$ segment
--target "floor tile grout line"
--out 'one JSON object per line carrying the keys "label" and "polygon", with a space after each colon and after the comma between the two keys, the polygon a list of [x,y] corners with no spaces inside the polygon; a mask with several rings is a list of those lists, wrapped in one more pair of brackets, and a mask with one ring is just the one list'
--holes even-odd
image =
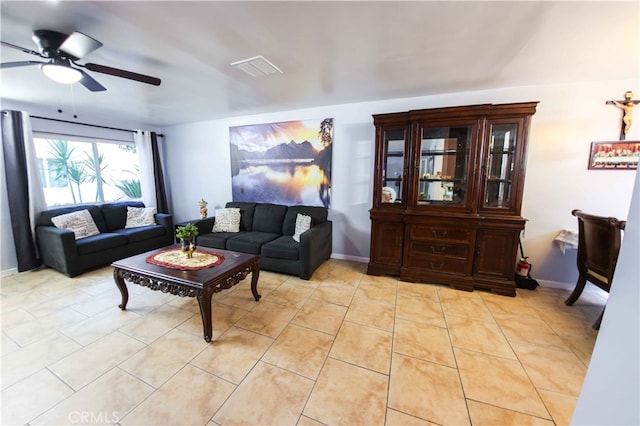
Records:
{"label": "floor tile grout line", "polygon": [[[59,380],[72,391],[68,396],[58,401],[46,409],[30,419],[27,423],[30,423],[34,421],[38,418],[42,416],[73,396],[78,392],[72,386],[59,376],[47,366],[42,370],[47,370],[51,374],[57,379]],[[38,374],[41,370],[40,370],[32,375]]]}
{"label": "floor tile grout line", "polygon": [[[271,345],[270,344],[237,385],[234,384],[236,387],[225,400],[211,416],[209,419],[210,423],[215,421],[213,419],[220,410],[233,395],[256,367],[260,362],[280,368],[279,367],[263,360],[263,357],[266,355],[276,342],[278,338],[300,311],[301,308],[297,308],[296,314],[289,320],[285,326],[276,337],[274,337],[263,335],[272,339]],[[219,336],[221,337],[230,330],[234,326],[247,331],[262,335],[252,330],[247,330],[236,324],[245,316],[247,315],[252,311],[248,311],[246,314],[239,318],[224,332]],[[287,281],[285,281],[272,290],[272,291],[277,289]],[[296,373],[289,370],[284,370],[293,373]],[[309,396],[312,394],[309,391]],[[314,387],[316,380],[314,380]],[[304,377],[301,374],[300,377]]]}
{"label": "floor tile grout line", "polygon": [[[504,332],[503,328],[500,323],[495,317],[494,312],[490,310],[492,315],[496,321],[497,325],[511,349],[515,356],[522,370],[526,376],[529,382],[537,394],[540,401],[543,405],[548,415],[548,419],[546,420],[550,420],[555,424],[557,424],[547,404],[544,399],[540,393],[539,388],[535,384],[532,378],[530,372],[526,368],[517,350],[513,346],[513,342]],[[525,302],[529,307],[529,305],[525,298]],[[532,414],[524,413],[523,414],[531,415]],[[540,315],[534,310],[538,316]],[[539,418],[539,416],[533,416]],[[538,318],[541,320],[543,318]],[[530,306],[532,309],[534,308]]]}
{"label": "floor tile grout line", "polygon": [[[538,311],[535,306],[532,306],[527,302],[531,309],[533,309],[539,317],[540,320],[544,322],[547,327],[560,339],[567,348],[570,353],[574,354],[586,369],[588,366],[575,351],[570,344],[568,344],[565,338],[556,331],[552,325],[548,323],[548,322]],[[594,342],[595,345],[595,339]]]}
{"label": "floor tile grout line", "polygon": [[240,383],[236,384],[232,382],[225,378],[219,376],[189,362],[189,363],[185,364],[204,372],[205,374],[209,374],[234,386],[235,387],[233,391],[229,393],[229,394],[219,406],[211,415],[208,420],[208,422],[214,422],[213,418],[219,411],[229,400],[237,390],[242,382],[250,373],[253,368],[250,370]]}
{"label": "floor tile grout line", "polygon": [[396,281],[395,285],[395,289],[394,310],[391,341],[389,359],[388,375],[386,395],[385,403],[384,422],[386,425],[388,412],[390,404],[391,388],[391,377],[393,365],[393,358],[394,350],[396,342],[397,311],[399,292],[398,284]]}
{"label": "floor tile grout line", "polygon": [[[236,384],[227,379],[210,372],[192,364],[193,359],[187,364],[199,369],[220,379],[232,384],[235,388],[220,405],[209,418],[210,423],[215,421],[213,419],[219,411],[233,395],[255,368],[258,363],[261,362],[262,358],[269,350],[277,340],[277,337],[273,338],[269,336],[266,336],[251,330],[247,330],[235,324],[242,318],[239,318],[224,332],[218,337],[218,339],[230,331],[233,327],[237,327],[248,332],[258,334],[262,336],[271,338],[273,340],[270,344],[247,372],[241,380]],[[201,353],[210,348],[214,346],[206,346]],[[211,343],[213,343],[213,339]]]}
{"label": "floor tile grout line", "polygon": [[[85,389],[93,383],[111,372],[113,369],[118,368],[117,364],[110,369],[105,371],[101,374],[89,382],[85,384],[76,390],[72,385],[66,382],[66,381],[47,366],[42,369],[34,373],[34,375],[38,373],[43,370],[47,370],[51,374],[71,389],[72,393],[67,396],[33,418],[27,423],[33,422],[38,418],[53,410],[58,406],[64,402],[72,398],[84,389]],[[139,378],[135,377],[137,380],[141,380]],[[130,373],[124,372],[128,374]]]}
{"label": "floor tile grout line", "polygon": [[[335,344],[338,335],[345,321],[346,316],[348,312],[349,307],[351,303],[350,303],[342,318],[340,325],[337,328],[336,334],[333,337],[331,344],[323,361],[322,365],[319,370],[318,375],[314,381],[314,383],[303,405],[298,421],[299,422],[301,417],[306,415],[304,413],[308,403],[318,383],[318,381],[321,376],[322,372],[325,367],[327,362],[330,357],[331,352]],[[318,419],[312,419],[324,424],[323,422]]]}
{"label": "floor tile grout line", "polygon": [[469,420],[469,424],[473,424],[471,413],[468,402],[467,394],[462,377],[458,360],[458,358],[454,349],[453,340],[449,323],[445,310],[442,297],[438,288],[436,291],[440,304],[441,312],[443,317],[451,351],[452,352],[455,365],[455,369],[458,380],[463,397],[466,410],[467,418]]}
{"label": "floor tile grout line", "polygon": [[[113,368],[117,368],[124,373],[140,381],[149,386],[153,389],[147,396],[140,401],[118,420],[118,424],[130,414],[143,404],[147,400],[153,396],[160,388],[162,385],[160,387],[156,387],[131,373],[117,365],[117,366]],[[171,379],[176,375],[172,376],[163,383],[163,385]],[[179,370],[182,370],[187,364]]]}

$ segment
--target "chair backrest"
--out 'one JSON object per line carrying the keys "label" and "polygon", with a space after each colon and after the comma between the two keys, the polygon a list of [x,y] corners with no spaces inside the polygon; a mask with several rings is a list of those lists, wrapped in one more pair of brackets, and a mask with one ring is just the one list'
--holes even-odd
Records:
{"label": "chair backrest", "polygon": [[579,236],[577,258],[577,264],[580,274],[585,274],[588,280],[608,292],[610,289],[621,244],[621,231],[626,227],[626,221],[621,221],[613,217],[604,217],[587,214],[577,209],[572,211],[572,215],[578,217],[578,226]]}

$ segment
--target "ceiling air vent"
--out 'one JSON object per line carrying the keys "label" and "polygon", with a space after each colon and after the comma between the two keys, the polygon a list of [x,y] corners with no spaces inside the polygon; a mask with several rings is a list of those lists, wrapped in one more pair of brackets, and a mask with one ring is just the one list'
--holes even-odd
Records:
{"label": "ceiling air vent", "polygon": [[282,71],[269,61],[262,56],[258,56],[235,62],[230,65],[235,66],[253,77],[257,77],[277,73],[282,73]]}

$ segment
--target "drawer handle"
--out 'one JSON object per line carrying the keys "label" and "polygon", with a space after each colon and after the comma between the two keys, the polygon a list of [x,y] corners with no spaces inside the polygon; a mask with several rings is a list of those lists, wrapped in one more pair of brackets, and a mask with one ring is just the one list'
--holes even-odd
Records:
{"label": "drawer handle", "polygon": [[435,238],[444,238],[447,236],[447,232],[446,230],[439,233],[438,232],[437,230],[433,230],[432,233]]}
{"label": "drawer handle", "polygon": [[442,262],[438,265],[436,265],[432,262],[429,262],[431,269],[435,269],[440,270],[445,265]]}
{"label": "drawer handle", "polygon": [[441,254],[445,252],[446,248],[447,247],[442,246],[441,245],[438,250],[438,247],[432,245],[431,248],[433,254]]}

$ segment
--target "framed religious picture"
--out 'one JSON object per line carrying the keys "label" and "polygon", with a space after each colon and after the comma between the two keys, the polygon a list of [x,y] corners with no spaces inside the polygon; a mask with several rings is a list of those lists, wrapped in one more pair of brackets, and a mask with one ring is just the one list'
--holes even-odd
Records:
{"label": "framed religious picture", "polygon": [[613,142],[592,142],[588,166],[588,170],[637,170],[638,164],[640,157],[640,142],[636,141],[617,141]]}

